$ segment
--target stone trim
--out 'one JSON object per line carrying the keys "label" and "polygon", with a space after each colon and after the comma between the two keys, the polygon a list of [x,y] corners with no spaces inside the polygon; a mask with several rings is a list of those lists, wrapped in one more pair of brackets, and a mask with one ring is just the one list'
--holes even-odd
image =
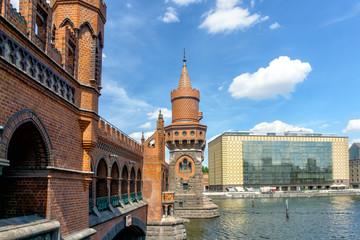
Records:
{"label": "stone trim", "polygon": [[62,238],[62,240],[83,240],[87,239],[91,236],[95,234],[97,232],[96,230],[91,228],[87,228],[77,232],[73,233]]}
{"label": "stone trim", "polygon": [[37,236],[53,232],[53,239],[58,239],[57,237],[59,233],[60,224],[58,221],[52,220],[43,219],[36,215],[32,215],[30,216],[20,217],[0,220],[0,239],[23,239]]}

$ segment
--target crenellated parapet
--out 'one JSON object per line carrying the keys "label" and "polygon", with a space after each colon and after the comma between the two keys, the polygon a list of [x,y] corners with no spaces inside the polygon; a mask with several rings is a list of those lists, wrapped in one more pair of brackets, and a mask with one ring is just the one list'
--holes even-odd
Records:
{"label": "crenellated parapet", "polygon": [[140,144],[135,140],[126,134],[104,119],[100,119],[98,123],[98,136],[103,138],[115,144],[132,152],[142,156],[143,154],[143,148],[141,144]]}
{"label": "crenellated parapet", "polygon": [[25,18],[21,15],[21,13],[17,11],[17,9],[13,7],[13,6],[10,2],[10,0],[2,0],[0,1],[1,5],[0,4],[1,11],[1,15],[5,18],[11,23],[15,26],[24,34],[26,34],[26,22]]}

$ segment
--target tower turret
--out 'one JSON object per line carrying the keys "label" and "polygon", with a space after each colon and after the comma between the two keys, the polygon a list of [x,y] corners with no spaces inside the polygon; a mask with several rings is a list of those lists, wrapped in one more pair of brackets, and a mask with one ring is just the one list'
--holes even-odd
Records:
{"label": "tower turret", "polygon": [[104,25],[106,21],[106,6],[103,0],[51,0],[50,5],[53,11],[53,35],[52,37],[56,47],[60,52],[62,56],[62,61],[63,67],[71,74],[82,84],[94,87],[99,90],[101,89],[101,77],[102,51],[104,44]]}
{"label": "tower turret", "polygon": [[205,218],[218,216],[218,209],[216,205],[209,203],[202,194],[202,169],[203,153],[206,145],[205,136],[207,127],[199,122],[202,118],[202,114],[199,110],[200,92],[192,87],[186,64],[186,59],[184,55],[183,65],[178,88],[171,92],[172,112],[172,123],[165,127],[165,135],[166,145],[170,152],[169,169],[169,190],[175,193],[174,198],[175,202],[174,211],[176,216],[188,218]]}

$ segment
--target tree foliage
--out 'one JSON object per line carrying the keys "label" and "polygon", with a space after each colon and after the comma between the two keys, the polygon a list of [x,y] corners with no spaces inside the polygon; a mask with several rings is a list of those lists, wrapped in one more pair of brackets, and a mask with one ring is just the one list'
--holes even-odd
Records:
{"label": "tree foliage", "polygon": [[209,170],[207,166],[202,166],[202,172],[205,173],[209,173]]}

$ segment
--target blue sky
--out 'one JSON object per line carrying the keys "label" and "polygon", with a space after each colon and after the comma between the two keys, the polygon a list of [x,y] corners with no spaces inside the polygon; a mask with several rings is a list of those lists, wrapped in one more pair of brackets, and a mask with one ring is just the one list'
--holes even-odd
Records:
{"label": "blue sky", "polygon": [[[325,133],[335,133],[341,136],[349,136],[349,142],[360,141],[360,107],[357,101],[360,88],[360,2],[353,0],[340,1],[336,0],[274,0],[270,1],[252,0],[125,0],[119,1],[107,0],[107,17],[103,63],[102,93],[99,110],[100,115],[134,138],[139,138],[142,132],[149,134],[154,130],[158,109],[163,109],[166,125],[171,123],[171,111],[170,92],[177,87],[182,66],[183,49],[186,48],[187,64],[192,85],[201,92],[200,110],[205,114],[202,123],[208,126],[207,140],[227,130],[247,130],[278,131],[307,129],[311,131]],[[207,158],[203,164],[207,165]]]}
{"label": "blue sky", "polygon": [[[349,143],[360,137],[360,107],[357,102],[360,86],[360,1],[304,0],[300,1],[278,0],[270,1],[202,0],[173,0],[163,1],[129,0],[127,1],[106,1],[108,12],[106,28],[103,68],[103,87],[99,111],[102,116],[135,138],[140,136],[140,132],[151,133],[154,128],[158,109],[162,108],[168,125],[171,121],[171,111],[170,92],[177,87],[182,66],[183,48],[186,48],[188,70],[193,87],[201,92],[200,110],[205,114],[202,123],[208,126],[207,140],[227,130],[249,130],[276,131],[308,129],[315,132],[328,133],[335,133],[341,136],[349,136]],[[207,158],[203,164],[207,165]]]}

